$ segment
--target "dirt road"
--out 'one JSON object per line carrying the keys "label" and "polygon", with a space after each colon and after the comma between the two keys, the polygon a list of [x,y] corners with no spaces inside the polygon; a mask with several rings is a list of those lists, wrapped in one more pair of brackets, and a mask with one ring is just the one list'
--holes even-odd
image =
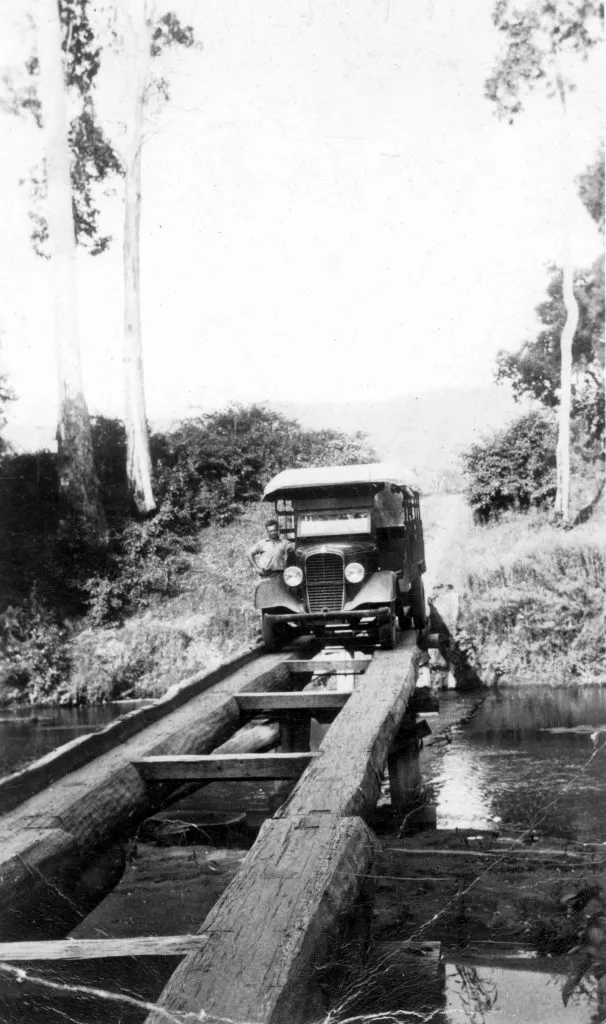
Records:
{"label": "dirt road", "polygon": [[428,597],[437,586],[450,584],[460,591],[463,580],[465,561],[464,555],[466,539],[472,527],[471,513],[462,494],[438,494],[425,496],[421,500],[421,511],[423,520],[426,554],[427,572],[425,576],[425,590]]}

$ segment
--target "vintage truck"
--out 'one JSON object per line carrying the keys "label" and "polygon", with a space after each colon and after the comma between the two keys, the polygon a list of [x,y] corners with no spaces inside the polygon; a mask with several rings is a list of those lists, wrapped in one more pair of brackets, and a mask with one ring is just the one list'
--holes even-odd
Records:
{"label": "vintage truck", "polygon": [[276,650],[290,639],[303,634],[334,638],[337,644],[352,637],[361,642],[394,648],[398,629],[426,628],[426,608],[422,575],[425,571],[424,541],[419,501],[419,488],[413,474],[395,464],[377,463],[356,465],[286,470],[274,477],[265,488],[263,500],[274,503],[281,534],[292,542],[285,571],[260,581],[255,592],[255,607],[261,611],[264,642],[268,650]]}

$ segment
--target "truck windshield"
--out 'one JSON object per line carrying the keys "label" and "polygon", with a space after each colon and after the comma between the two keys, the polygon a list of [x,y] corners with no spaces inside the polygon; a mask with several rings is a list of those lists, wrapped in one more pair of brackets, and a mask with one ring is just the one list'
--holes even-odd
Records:
{"label": "truck windshield", "polygon": [[325,513],[312,512],[308,513],[298,513],[297,518],[297,537],[306,538],[320,536],[333,536],[347,534],[371,534],[371,515],[369,511],[352,511],[336,512],[332,511]]}

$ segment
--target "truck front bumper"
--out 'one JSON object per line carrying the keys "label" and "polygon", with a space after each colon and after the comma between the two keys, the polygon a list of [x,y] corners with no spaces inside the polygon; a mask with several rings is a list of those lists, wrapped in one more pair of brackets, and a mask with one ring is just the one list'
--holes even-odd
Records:
{"label": "truck front bumper", "polygon": [[390,623],[391,613],[389,606],[349,611],[335,611],[308,613],[291,613],[269,614],[269,618],[275,623],[291,625],[300,632],[324,635],[328,633],[355,632],[365,632]]}

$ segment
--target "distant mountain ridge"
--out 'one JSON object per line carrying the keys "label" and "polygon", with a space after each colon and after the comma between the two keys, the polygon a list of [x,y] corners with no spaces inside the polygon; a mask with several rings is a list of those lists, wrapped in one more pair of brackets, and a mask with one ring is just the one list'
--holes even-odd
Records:
{"label": "distant mountain ridge", "polygon": [[[458,470],[458,453],[483,435],[503,425],[527,409],[528,405],[516,404],[509,390],[503,386],[485,386],[446,388],[381,400],[318,402],[260,402],[288,417],[297,419],[305,429],[319,429],[330,427],[350,433],[360,431],[367,434],[381,460],[398,462],[415,471],[428,488],[435,475]],[[46,447],[55,448],[54,429],[49,426],[9,423],[3,435],[9,440],[28,451]],[[171,430],[181,417],[165,418],[153,420],[152,430]]]}
{"label": "distant mountain ridge", "polygon": [[500,427],[523,412],[526,407],[516,403],[507,387],[491,386],[444,389],[381,400],[355,401],[270,403],[271,408],[287,416],[296,418],[302,426],[311,429],[330,427],[352,433],[361,431],[368,435],[381,460],[396,461],[412,469],[421,477],[458,468],[459,453],[487,433]]}

